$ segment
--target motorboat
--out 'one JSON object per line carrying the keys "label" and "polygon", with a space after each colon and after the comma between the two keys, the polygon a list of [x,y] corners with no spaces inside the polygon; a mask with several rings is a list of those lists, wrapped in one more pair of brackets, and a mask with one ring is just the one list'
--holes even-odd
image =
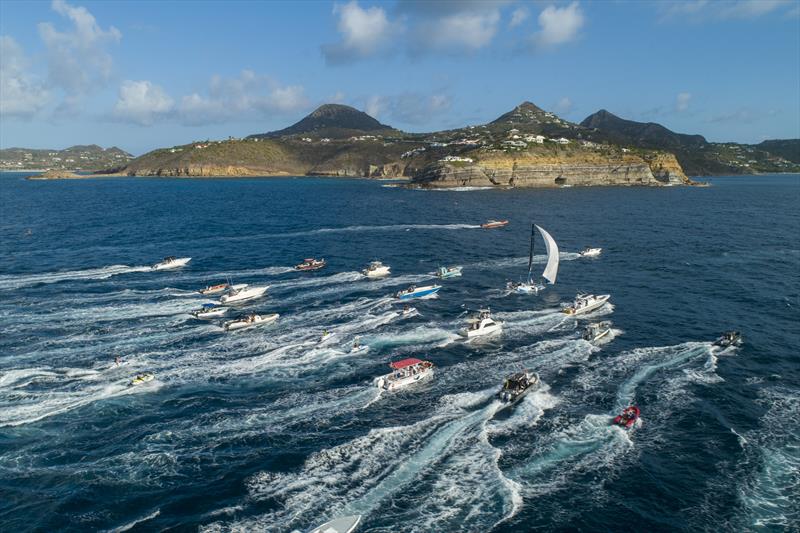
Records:
{"label": "motorboat", "polygon": [[157,263],[152,266],[152,270],[164,270],[175,269],[180,268],[186,265],[191,259],[190,257],[182,258],[177,258],[173,256],[168,256],[170,257],[165,257],[162,261]]}
{"label": "motorboat", "polygon": [[361,343],[359,338],[357,337],[353,340],[353,344],[349,353],[351,354],[362,353],[369,351],[369,346]]}
{"label": "motorboat", "polygon": [[559,265],[559,250],[557,244],[551,235],[545,230],[538,225],[532,224],[531,229],[529,251],[529,259],[527,280],[524,282],[507,282],[507,289],[511,292],[515,292],[519,294],[536,294],[545,288],[544,283],[538,283],[533,280],[533,263],[535,239],[537,229],[544,241],[547,254],[547,263],[541,277],[550,284],[555,284],[557,277]]}
{"label": "motorboat", "polygon": [[302,271],[313,271],[318,270],[326,266],[326,260],[324,259],[306,258],[299,264],[295,266],[295,270]]}
{"label": "motorboat", "polygon": [[609,299],[611,295],[578,294],[575,299],[572,305],[566,307],[562,310],[565,314],[572,315],[585,314],[593,311],[604,305]]}
{"label": "motorboat", "polygon": [[481,228],[486,229],[491,229],[503,227],[509,224],[509,220],[502,220],[500,221],[491,219],[481,225]]}
{"label": "motorboat", "polygon": [[400,300],[407,300],[417,298],[421,298],[434,295],[441,289],[441,286],[437,285],[418,287],[412,285],[407,289],[396,293],[395,297]]}
{"label": "motorboat", "polygon": [[233,285],[227,294],[223,295],[220,299],[220,303],[224,304],[237,303],[248,301],[262,297],[266,292],[270,286],[263,286]]}
{"label": "motorboat", "polygon": [[276,313],[267,315],[250,314],[224,323],[222,328],[226,331],[232,331],[246,328],[273,322],[279,318],[279,314]]}
{"label": "motorboat", "polygon": [[582,257],[595,257],[600,255],[602,251],[602,248],[592,248],[588,247],[578,253]]}
{"label": "motorboat", "polygon": [[714,342],[714,346],[726,348],[732,346],[739,346],[743,343],[742,334],[738,331],[727,331]]}
{"label": "motorboat", "polygon": [[227,291],[231,287],[229,283],[221,283],[223,284],[210,285],[204,288],[199,290],[198,293],[202,295],[211,295],[221,293]]}
{"label": "motorboat", "polygon": [[133,380],[129,384],[129,386],[135,386],[144,384],[149,382],[154,379],[154,374],[147,372],[140,374],[136,375]]}
{"label": "motorboat", "polygon": [[448,267],[440,266],[436,272],[436,276],[441,279],[445,279],[462,276],[462,268],[464,267],[458,266]]}
{"label": "motorboat", "polygon": [[229,309],[228,307],[221,306],[211,303],[203,304],[201,308],[196,310],[191,313],[195,318],[200,319],[208,319],[217,318],[225,315]]}
{"label": "motorboat", "polygon": [[611,333],[611,323],[606,321],[604,322],[592,323],[586,325],[583,330],[582,335],[583,339],[589,342],[595,342],[607,336]]}
{"label": "motorboat", "polygon": [[390,267],[386,265],[379,261],[372,261],[361,273],[368,278],[378,278],[385,277],[390,275]]}
{"label": "motorboat", "polygon": [[491,318],[490,311],[489,309],[481,309],[477,315],[469,319],[469,326],[460,331],[459,334],[464,337],[471,338],[494,334],[502,331],[502,322],[498,322]]}
{"label": "motorboat", "polygon": [[352,533],[360,523],[361,519],[361,515],[355,515],[351,516],[347,516],[334,519],[327,522],[311,530],[309,533]]}
{"label": "motorboat", "polygon": [[418,310],[416,308],[406,304],[403,309],[399,312],[399,316],[402,317],[409,317],[414,316],[419,314]]}
{"label": "motorboat", "polygon": [[497,394],[498,399],[505,404],[512,405],[519,401],[529,392],[537,387],[540,382],[538,374],[525,370],[524,371],[515,373],[505,379],[503,386]]}
{"label": "motorboat", "polygon": [[629,406],[613,419],[613,424],[621,427],[625,429],[630,429],[639,423],[640,419],[640,409],[636,406]]}
{"label": "motorboat", "polygon": [[433,363],[415,358],[409,358],[394,362],[389,365],[393,372],[375,379],[375,385],[380,389],[390,391],[398,389],[415,383],[433,375]]}

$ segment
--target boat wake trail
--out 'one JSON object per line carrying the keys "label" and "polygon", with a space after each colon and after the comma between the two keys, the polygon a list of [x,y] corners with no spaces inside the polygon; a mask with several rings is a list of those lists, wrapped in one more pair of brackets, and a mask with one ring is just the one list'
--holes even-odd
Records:
{"label": "boat wake trail", "polygon": [[140,266],[112,265],[110,266],[83,270],[65,271],[34,274],[4,275],[0,276],[0,290],[11,290],[43,284],[59,283],[64,281],[83,280],[98,280],[107,279],[113,276],[137,272],[143,272],[152,270],[150,266]]}
{"label": "boat wake trail", "polygon": [[291,237],[308,236],[322,234],[330,234],[354,232],[380,232],[395,231],[418,230],[449,230],[472,229],[480,229],[480,225],[468,224],[400,224],[396,225],[371,225],[367,226],[363,225],[349,226],[337,228],[321,228],[313,230],[297,232],[285,233],[273,236]]}

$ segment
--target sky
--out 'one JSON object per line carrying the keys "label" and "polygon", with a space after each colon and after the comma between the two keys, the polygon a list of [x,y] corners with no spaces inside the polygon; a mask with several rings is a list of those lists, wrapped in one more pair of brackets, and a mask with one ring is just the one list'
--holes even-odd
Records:
{"label": "sky", "polygon": [[800,137],[800,0],[574,1],[349,1],[345,2],[175,1],[0,1],[0,147],[61,148],[77,144],[115,145],[136,155],[161,147],[275,130],[292,124],[323,103],[342,103],[361,109],[387,124],[407,131],[425,132],[488,122],[526,100],[576,123],[601,108],[630,120],[658,122],[679,133],[703,134],[710,141],[755,143],[767,139]]}

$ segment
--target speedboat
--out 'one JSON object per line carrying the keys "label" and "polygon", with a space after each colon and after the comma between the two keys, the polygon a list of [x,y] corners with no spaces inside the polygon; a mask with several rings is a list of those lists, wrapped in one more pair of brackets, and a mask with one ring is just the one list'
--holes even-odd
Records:
{"label": "speedboat", "polygon": [[741,333],[737,331],[727,331],[714,342],[714,346],[726,348],[732,346],[740,346],[743,341]]}
{"label": "speedboat", "polygon": [[252,314],[241,317],[224,323],[222,328],[226,331],[232,331],[251,327],[262,324],[273,322],[279,318],[279,314],[275,313],[274,314],[264,315]]}
{"label": "speedboat", "polygon": [[311,530],[309,533],[352,533],[361,521],[361,515],[354,515],[352,516],[347,516],[334,519],[327,522]]}
{"label": "speedboat", "polygon": [[538,374],[525,370],[525,371],[514,373],[505,380],[503,386],[497,394],[498,399],[509,406],[514,404],[521,400],[528,392],[536,388],[540,381]]}
{"label": "speedboat", "polygon": [[385,277],[390,275],[390,267],[383,264],[379,261],[372,261],[362,272],[365,277],[370,278],[376,278]]}
{"label": "speedboat", "polygon": [[418,287],[414,285],[412,285],[407,289],[396,293],[395,297],[400,300],[406,300],[430,296],[436,294],[442,287],[437,285]]}
{"label": "speedboat", "polygon": [[491,219],[481,225],[481,228],[486,229],[491,229],[503,227],[509,224],[509,220],[503,220],[499,221]]}
{"label": "speedboat", "polygon": [[603,321],[605,322],[591,323],[585,326],[582,333],[582,338],[589,342],[595,342],[605,337],[611,333],[611,322]]}
{"label": "speedboat", "polygon": [[258,287],[258,286],[251,287],[247,285],[243,285],[239,286],[233,286],[227,294],[223,295],[220,299],[220,303],[237,303],[251,300],[262,297],[266,292],[268,290],[269,286]]}
{"label": "speedboat", "polygon": [[212,303],[203,304],[201,308],[196,310],[191,313],[195,318],[200,319],[208,319],[220,317],[225,315],[229,308],[222,306],[218,306]]}
{"label": "speedboat", "polygon": [[621,427],[625,429],[629,429],[635,426],[640,420],[640,409],[636,406],[629,406],[613,419],[613,424]]}
{"label": "speedboat", "polygon": [[588,313],[597,309],[606,303],[610,297],[608,294],[604,295],[578,294],[575,299],[572,305],[566,307],[562,310],[565,314],[574,315]]}
{"label": "speedboat", "polygon": [[481,309],[477,315],[469,320],[469,326],[459,332],[460,335],[467,338],[471,338],[494,334],[502,331],[502,322],[497,322],[491,318],[489,309]]}
{"label": "speedboat", "polygon": [[313,271],[318,270],[322,268],[326,265],[326,260],[324,259],[306,258],[299,264],[295,266],[295,270],[302,271]]}
{"label": "speedboat", "polygon": [[211,285],[199,290],[199,294],[206,295],[218,294],[227,290],[231,287],[229,283],[221,283],[223,284]]}
{"label": "speedboat", "polygon": [[135,386],[144,384],[149,382],[154,379],[154,374],[147,372],[140,374],[136,375],[134,379],[129,383],[129,386]]}
{"label": "speedboat", "polygon": [[582,257],[595,257],[600,255],[602,251],[602,248],[591,248],[587,247],[578,254]]}
{"label": "speedboat", "polygon": [[390,363],[393,372],[375,379],[375,385],[380,389],[390,391],[398,389],[417,382],[433,375],[433,363],[415,358],[410,358]]}
{"label": "speedboat", "polygon": [[177,258],[173,256],[170,256],[165,258],[160,262],[157,263],[152,266],[152,270],[164,270],[180,268],[186,265],[191,259],[190,257],[182,258]]}
{"label": "speedboat", "polygon": [[446,279],[454,277],[458,277],[462,276],[462,267],[460,266],[447,267],[441,266],[436,270],[436,276],[442,279]]}

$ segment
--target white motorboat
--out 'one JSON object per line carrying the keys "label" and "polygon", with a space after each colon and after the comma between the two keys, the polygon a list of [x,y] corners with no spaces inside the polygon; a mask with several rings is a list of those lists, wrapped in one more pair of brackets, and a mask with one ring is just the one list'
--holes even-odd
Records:
{"label": "white motorboat", "polygon": [[264,315],[252,314],[229,321],[225,322],[222,328],[226,331],[232,331],[269,323],[273,322],[279,318],[279,314],[275,313],[274,314]]}
{"label": "white motorboat", "polygon": [[611,334],[611,323],[606,321],[603,322],[591,323],[585,326],[582,333],[582,338],[589,342],[595,342]]}
{"label": "white motorboat", "polygon": [[582,257],[595,257],[600,255],[602,251],[602,248],[591,248],[587,247],[578,254]]}
{"label": "white motorboat", "polygon": [[542,274],[542,278],[551,284],[555,284],[557,276],[559,264],[559,250],[555,241],[549,233],[538,225],[532,224],[531,229],[529,252],[528,276],[526,282],[510,282],[506,285],[508,290],[521,294],[536,294],[545,288],[545,284],[534,282],[532,273],[535,237],[535,230],[538,230],[544,241],[548,257],[546,266]]}
{"label": "white motorboat", "polygon": [[566,307],[562,310],[565,314],[572,315],[585,314],[593,311],[604,305],[609,299],[611,295],[578,294],[575,299],[572,305]]}
{"label": "white motorboat", "polygon": [[146,373],[138,374],[129,384],[129,386],[135,386],[144,384],[149,382],[154,379],[154,375],[148,372],[144,372]]}
{"label": "white motorboat", "polygon": [[469,319],[469,326],[458,333],[464,337],[471,338],[499,333],[502,329],[502,323],[498,322],[491,318],[489,309],[483,309],[474,317]]}
{"label": "white motorboat", "polygon": [[334,519],[327,522],[309,531],[309,533],[352,533],[361,521],[361,515],[354,515],[352,516],[347,516]]}
{"label": "white motorboat", "polygon": [[295,270],[302,271],[313,271],[318,270],[326,266],[326,259],[305,258],[302,262],[295,266]]}
{"label": "white motorboat", "polygon": [[415,358],[410,358],[390,363],[393,372],[375,379],[375,385],[380,389],[390,391],[398,389],[415,383],[433,375],[433,363]]}
{"label": "white motorboat", "polygon": [[390,275],[390,267],[386,265],[379,261],[372,261],[362,272],[363,275],[368,278],[378,278],[385,277]]}
{"label": "white motorboat", "polygon": [[198,293],[202,295],[211,295],[221,293],[231,288],[229,283],[221,283],[223,284],[210,285],[204,288],[199,290]]}
{"label": "white motorboat", "polygon": [[220,303],[224,304],[237,303],[251,300],[262,297],[266,292],[270,286],[265,286],[261,287],[257,286],[249,286],[245,284],[232,286],[229,292],[220,298]]}
{"label": "white motorboat", "polygon": [[191,259],[190,257],[180,258],[170,256],[165,258],[160,262],[157,263],[152,266],[152,270],[164,270],[175,269],[180,268],[186,265]]}
{"label": "white motorboat", "polygon": [[505,380],[503,385],[497,396],[500,401],[510,406],[521,400],[527,393],[536,388],[540,382],[538,374],[525,370],[525,371],[514,373]]}
{"label": "white motorboat", "polygon": [[206,303],[208,304],[203,304],[201,308],[196,310],[191,313],[195,318],[200,319],[208,319],[217,318],[225,315],[229,309],[228,307],[218,306],[212,303]]}
{"label": "white motorboat", "polygon": [[441,279],[445,279],[462,276],[462,271],[463,267],[459,266],[446,267],[442,266],[436,270],[436,276]]}
{"label": "white motorboat", "polygon": [[438,285],[419,287],[412,285],[407,289],[396,293],[395,297],[400,300],[405,300],[430,296],[436,294],[442,287]]}

